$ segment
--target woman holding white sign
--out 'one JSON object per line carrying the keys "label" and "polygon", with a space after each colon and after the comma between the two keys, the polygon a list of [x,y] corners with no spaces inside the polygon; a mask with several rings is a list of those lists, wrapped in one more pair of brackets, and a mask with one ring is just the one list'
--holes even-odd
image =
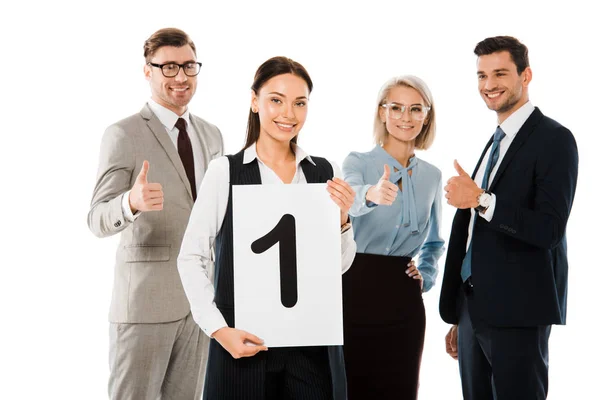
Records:
{"label": "woman holding white sign", "polygon": [[[357,193],[350,212],[357,244],[357,253],[351,269],[343,278],[344,314],[344,349],[348,383],[348,399],[417,399],[419,374],[425,332],[425,313],[421,292],[429,290],[434,285],[438,270],[437,263],[444,250],[444,241],[440,234],[441,206],[441,170],[416,157],[413,151],[427,149],[432,144],[435,134],[435,109],[430,91],[422,80],[412,75],[390,79],[380,90],[374,119],[374,135],[376,146],[368,153],[349,153],[343,164],[344,177]],[[411,259],[419,255],[418,268]]]}
{"label": "woman holding white sign", "polygon": [[[204,400],[225,399],[346,399],[346,386],[342,350],[338,347],[292,347],[267,349],[261,339],[251,333],[234,328],[232,185],[325,183],[332,199],[340,208],[342,274],[352,265],[356,249],[348,214],[354,199],[354,192],[348,184],[337,177],[341,175],[338,167],[319,157],[311,157],[296,144],[298,135],[305,121],[312,82],[303,65],[284,57],[276,57],[268,60],[258,68],[252,87],[252,98],[247,129],[246,145],[238,154],[219,158],[210,163],[198,194],[183,241],[178,261],[178,267],[183,285],[190,303],[193,317],[206,334],[215,339],[211,340],[204,395]],[[214,286],[209,278],[207,272],[213,247],[216,253]]]}

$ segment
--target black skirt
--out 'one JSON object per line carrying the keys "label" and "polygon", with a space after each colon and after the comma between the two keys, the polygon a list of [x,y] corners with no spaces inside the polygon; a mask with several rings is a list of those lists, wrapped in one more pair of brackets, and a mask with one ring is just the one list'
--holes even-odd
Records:
{"label": "black skirt", "polygon": [[357,253],[351,268],[343,275],[344,327],[344,352],[348,390],[348,400],[376,399],[380,400],[391,399],[411,400],[417,398],[420,366],[425,334],[425,311],[421,295],[420,282],[408,276],[405,272],[411,259],[407,257],[387,256]]}

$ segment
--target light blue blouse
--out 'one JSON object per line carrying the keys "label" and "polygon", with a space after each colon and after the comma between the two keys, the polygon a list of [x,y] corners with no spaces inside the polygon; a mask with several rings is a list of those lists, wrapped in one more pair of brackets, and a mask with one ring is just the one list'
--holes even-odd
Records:
{"label": "light blue blouse", "polygon": [[[417,267],[423,276],[424,282],[423,290],[428,291],[434,285],[438,272],[438,261],[444,250],[444,241],[440,233],[441,209],[441,171],[436,167],[416,157],[409,159],[409,165],[405,168],[378,144],[372,151],[364,153],[352,152],[344,161],[342,169],[344,178],[353,188],[356,193],[355,201],[350,211],[358,253],[412,257],[419,256]],[[390,178],[393,183],[402,180],[402,189],[391,206],[381,206],[366,203],[366,193],[370,187],[377,184],[384,171],[384,164],[388,164],[392,172]],[[412,169],[412,175],[407,174]]]}

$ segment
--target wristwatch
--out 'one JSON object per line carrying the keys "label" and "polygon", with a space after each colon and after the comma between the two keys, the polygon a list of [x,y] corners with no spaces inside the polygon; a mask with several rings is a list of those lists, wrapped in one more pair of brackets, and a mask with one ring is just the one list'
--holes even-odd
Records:
{"label": "wristwatch", "polygon": [[341,226],[341,233],[344,233],[352,227],[351,222],[347,222]]}
{"label": "wristwatch", "polygon": [[341,233],[344,233],[352,227],[352,226],[349,214],[348,217],[346,221],[342,226],[341,224]]}
{"label": "wristwatch", "polygon": [[478,203],[478,207],[475,207],[475,211],[482,213],[484,213],[490,205],[491,204],[492,196],[491,192],[484,190],[478,197],[477,199]]}

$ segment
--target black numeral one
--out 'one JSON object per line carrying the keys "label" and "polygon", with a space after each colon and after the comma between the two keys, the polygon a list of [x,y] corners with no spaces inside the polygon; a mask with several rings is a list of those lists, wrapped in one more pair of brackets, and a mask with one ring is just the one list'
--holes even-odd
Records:
{"label": "black numeral one", "polygon": [[280,285],[282,305],[288,308],[292,308],[297,303],[298,295],[296,247],[295,217],[289,214],[285,214],[274,228],[265,235],[252,243],[251,248],[254,253],[260,254],[269,249],[277,243],[279,243]]}

